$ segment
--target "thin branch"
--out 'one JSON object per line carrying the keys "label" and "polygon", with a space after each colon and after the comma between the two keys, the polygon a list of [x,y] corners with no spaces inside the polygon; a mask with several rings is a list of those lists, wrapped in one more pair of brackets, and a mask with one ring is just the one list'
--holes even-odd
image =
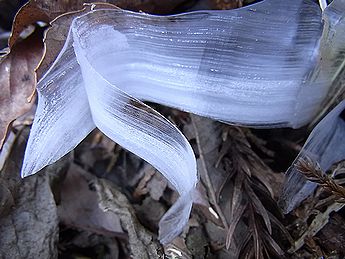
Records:
{"label": "thin branch", "polygon": [[191,120],[196,137],[197,146],[199,150],[199,154],[201,162],[202,167],[205,172],[205,183],[210,200],[211,203],[214,207],[224,227],[227,229],[229,228],[228,224],[224,215],[222,211],[217,202],[217,200],[214,189],[209,176],[205,159],[202,148],[200,144],[200,137],[195,123],[193,117],[192,120]]}
{"label": "thin branch", "polygon": [[295,241],[294,247],[292,247],[288,252],[292,253],[296,251],[302,247],[305,243],[305,239],[308,237],[315,236],[329,221],[330,214],[333,212],[337,212],[338,211],[345,206],[344,202],[343,204],[337,203],[333,203],[335,204],[330,205],[325,212],[321,213],[318,214],[310,225],[309,227],[297,241]]}
{"label": "thin branch", "polygon": [[307,157],[305,158],[299,159],[295,166],[297,170],[303,174],[307,179],[320,185],[324,190],[332,193],[337,199],[336,201],[339,202],[344,203],[345,201],[345,188],[342,186],[338,184],[329,176],[324,173],[318,164],[318,163]]}

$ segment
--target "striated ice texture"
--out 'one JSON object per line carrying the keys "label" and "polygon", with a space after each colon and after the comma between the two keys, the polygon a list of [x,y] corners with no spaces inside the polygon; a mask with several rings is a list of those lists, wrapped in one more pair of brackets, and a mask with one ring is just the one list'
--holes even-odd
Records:
{"label": "striated ice texture", "polygon": [[37,172],[47,165],[51,164],[59,159],[77,146],[95,127],[92,117],[79,64],[78,64],[72,44],[73,40],[72,35],[68,35],[65,45],[54,64],[48,72],[41,80],[38,85],[38,104],[35,117],[26,148],[22,170],[22,177],[28,176]]}
{"label": "striated ice texture", "polygon": [[319,108],[334,79],[341,71],[344,59],[343,34],[337,33],[345,31],[342,23],[345,0],[337,0],[322,14],[318,5],[308,0],[268,0],[248,7],[229,11],[202,11],[172,16],[156,16],[119,10],[94,10],[75,19],[72,24],[65,46],[51,68],[38,84],[39,101],[36,115],[30,135],[23,164],[22,177],[34,174],[45,166],[54,162],[70,151],[92,130],[96,127],[125,148],[141,157],[158,169],[172,184],[181,196],[160,221],[160,239],[163,244],[169,242],[182,231],[189,217],[193,199],[193,191],[197,181],[196,163],[192,149],[180,131],[161,115],[141,101],[149,101],[166,105],[229,123],[261,127],[291,126],[298,127],[310,121]]}
{"label": "striated ice texture", "polygon": [[[289,168],[281,197],[280,203],[285,213],[289,212],[297,206],[314,191],[317,185],[305,179],[305,177],[298,172],[294,165],[299,159],[307,156],[319,163],[322,170],[327,171],[335,163],[345,159],[345,102],[343,101],[319,123],[311,133],[302,150],[291,167]],[[344,69],[345,56],[345,0],[337,0],[327,7],[324,13],[325,26],[322,41],[321,56],[328,57],[320,62],[315,70],[320,78],[327,78],[332,75],[331,82],[337,78],[345,78],[345,67]]]}
{"label": "striated ice texture", "polygon": [[287,173],[287,180],[283,189],[283,192],[280,199],[280,203],[286,214],[296,207],[299,203],[310,195],[314,191],[318,184],[306,180],[306,179],[303,175],[299,173],[294,164],[300,159],[310,158],[319,164],[321,169],[325,172],[330,169],[333,164],[345,159],[345,101],[342,101],[339,105],[328,114],[314,129],[307,140],[303,148],[295,160],[293,164],[289,169]]}
{"label": "striated ice texture", "polygon": [[74,35],[79,39],[85,54],[94,69],[105,79],[127,93],[140,99],[159,103],[226,122],[237,124],[256,126],[287,126],[298,127],[308,122],[315,113],[324,97],[330,84],[330,71],[325,79],[313,73],[320,60],[319,45],[323,28],[320,7],[310,1],[295,1],[272,0],[236,10],[224,11],[202,11],[174,16],[154,16],[116,10],[96,10],[76,19],[73,24]]}

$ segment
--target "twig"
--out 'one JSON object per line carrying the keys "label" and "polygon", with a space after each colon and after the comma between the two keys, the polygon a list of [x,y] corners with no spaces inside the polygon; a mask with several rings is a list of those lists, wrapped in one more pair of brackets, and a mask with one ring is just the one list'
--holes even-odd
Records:
{"label": "twig", "polygon": [[326,191],[330,192],[338,199],[337,202],[345,203],[345,188],[342,186],[338,184],[330,177],[324,173],[318,164],[311,159],[307,157],[299,160],[295,165],[297,170],[303,174],[307,179],[313,182],[317,183]]}
{"label": "twig", "polygon": [[302,236],[295,242],[294,247],[289,250],[289,252],[293,253],[294,252],[301,248],[304,244],[306,238],[315,236],[324,226],[328,223],[330,214],[335,211],[336,212],[338,211],[345,206],[344,202],[343,204],[337,203],[333,203],[335,204],[330,205],[325,212],[321,213],[316,216],[306,232],[304,232]]}
{"label": "twig", "polygon": [[203,169],[205,172],[205,182],[207,190],[207,192],[209,196],[211,204],[213,205],[224,227],[227,229],[229,228],[225,217],[222,211],[217,202],[217,200],[213,186],[209,177],[209,176],[205,159],[200,143],[200,137],[195,123],[193,117],[191,121],[193,126],[193,127],[196,137],[197,146],[199,150],[199,153],[201,162]]}

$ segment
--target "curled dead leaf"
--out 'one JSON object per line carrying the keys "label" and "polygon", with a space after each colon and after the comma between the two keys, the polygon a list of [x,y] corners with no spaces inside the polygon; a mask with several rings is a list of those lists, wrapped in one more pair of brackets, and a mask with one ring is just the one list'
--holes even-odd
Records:
{"label": "curled dead leaf", "polygon": [[105,8],[118,8],[114,5],[103,3],[92,4],[94,5],[86,4],[85,3],[84,7],[81,5],[79,10],[67,12],[57,17],[50,23],[51,27],[46,31],[44,38],[44,45],[45,51],[39,66],[36,71],[39,80],[49,68],[55,60],[62,49],[68,35],[70,26],[74,18],[88,12],[92,9]]}
{"label": "curled dead leaf", "polygon": [[2,146],[7,133],[9,124],[18,117],[29,111],[34,103],[32,97],[35,90],[36,82],[36,78],[34,70],[39,63],[43,53],[43,45],[42,40],[43,28],[37,27],[35,31],[26,39],[14,45],[10,53],[2,57],[0,61],[0,85],[1,89],[0,104],[0,147]]}
{"label": "curled dead leaf", "polygon": [[110,211],[104,211],[99,208],[97,194],[94,189],[89,186],[89,182],[93,180],[96,177],[85,171],[80,167],[74,164],[73,163],[70,167],[65,179],[61,187],[61,201],[58,207],[58,214],[61,220],[64,224],[79,228],[80,229],[87,230],[99,234],[112,237],[116,236],[121,237],[125,237],[125,234],[123,233],[119,218],[117,215]]}
{"label": "curled dead leaf", "polygon": [[14,20],[11,33],[8,44],[10,48],[14,47],[15,43],[18,41],[23,30],[27,28],[30,25],[34,24],[38,21],[49,23],[50,19],[49,14],[45,11],[37,6],[37,2],[30,1],[22,7],[21,8],[17,13]]}

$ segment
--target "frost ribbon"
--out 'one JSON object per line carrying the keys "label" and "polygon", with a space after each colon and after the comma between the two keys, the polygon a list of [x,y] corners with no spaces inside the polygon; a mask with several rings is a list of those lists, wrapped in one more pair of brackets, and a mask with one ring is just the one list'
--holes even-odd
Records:
{"label": "frost ribbon", "polygon": [[289,169],[287,173],[287,180],[284,186],[280,201],[281,205],[284,209],[285,213],[289,212],[293,209],[313,192],[317,186],[317,184],[306,180],[306,179],[303,175],[299,173],[294,164],[300,159],[305,159],[309,158],[318,163],[324,172],[328,171],[332,165],[345,159],[345,101],[343,101],[335,107],[313,130],[295,161]]}
{"label": "frost ribbon", "polygon": [[231,11],[201,11],[171,16],[155,16],[115,9],[93,10],[74,19],[66,43],[53,65],[38,84],[38,107],[28,142],[22,170],[22,177],[34,174],[45,166],[54,162],[70,151],[96,127],[120,145],[141,157],[158,169],[172,184],[180,194],[180,198],[163,217],[160,222],[160,239],[162,243],[167,243],[180,233],[187,222],[190,213],[197,177],[195,157],[189,143],[178,129],[161,115],[141,101],[147,100],[229,123],[261,127],[272,127],[283,126],[298,127],[310,121],[317,111],[328,92],[335,77],[340,73],[344,56],[343,36],[344,26],[337,27],[336,19],[343,20],[344,14],[332,6],[337,5],[344,12],[345,0],[337,0],[322,14],[318,5],[308,0],[267,0],[251,6]]}

